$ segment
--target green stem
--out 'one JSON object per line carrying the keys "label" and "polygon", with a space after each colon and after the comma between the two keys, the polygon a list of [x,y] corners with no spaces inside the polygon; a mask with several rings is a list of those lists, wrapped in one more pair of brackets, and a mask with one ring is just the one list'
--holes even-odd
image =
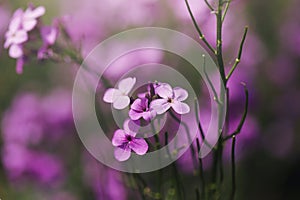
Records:
{"label": "green stem", "polygon": [[[215,148],[210,144],[209,143],[205,138],[205,135],[202,127],[199,115],[199,107],[197,98],[195,98],[195,108],[196,122],[197,120],[198,127],[202,140],[204,143],[205,144],[210,148]],[[200,149],[199,147],[198,152],[200,155]]]}
{"label": "green stem", "polygon": [[[204,174],[203,165],[202,158],[199,156],[198,155],[199,159],[199,171],[200,179],[202,184],[201,185],[202,198],[205,199],[205,181]],[[198,152],[200,152],[200,143],[198,137],[196,140]]]}
{"label": "green stem", "polygon": [[[192,140],[191,138],[189,129],[186,123],[177,118],[177,117],[173,112],[171,109],[170,114],[171,116],[177,123],[182,124],[182,125],[185,129],[187,136],[188,139],[190,144],[192,144]],[[191,145],[190,148],[191,156],[193,160],[194,169],[197,169],[197,163],[195,150],[193,145]]]}
{"label": "green stem", "polygon": [[208,7],[213,13],[214,9],[207,0],[204,0],[204,1]]}
{"label": "green stem", "polygon": [[216,14],[217,18],[217,31],[216,44],[217,48],[216,55],[219,68],[220,73],[223,83],[226,83],[226,79],[225,74],[224,65],[222,51],[222,27],[223,23],[222,18],[222,12],[223,4],[222,0],[219,0],[218,3],[218,9]]}
{"label": "green stem", "polygon": [[231,198],[229,199],[234,200],[236,188],[236,176],[235,161],[235,149],[236,141],[236,137],[234,134],[232,137],[232,145],[231,158],[232,170],[231,174],[232,172],[232,185]]}
{"label": "green stem", "polygon": [[228,81],[232,75],[236,68],[240,62],[242,54],[244,43],[247,35],[248,29],[248,27],[245,27],[244,32],[240,45],[238,55],[236,59],[235,58],[235,62],[231,69],[226,77],[227,82]]}
{"label": "green stem", "polygon": [[238,126],[234,132],[224,138],[224,141],[226,141],[230,139],[234,136],[238,135],[240,133],[243,126],[245,122],[247,116],[249,103],[249,95],[247,87],[245,83],[242,83],[244,87],[245,97],[245,102],[244,111],[241,119],[238,125]]}
{"label": "green stem", "polygon": [[199,38],[203,41],[210,51],[214,54],[216,53],[216,51],[209,43],[206,39],[199,26],[198,27],[198,23],[197,23],[195,18],[191,10],[188,0],[185,0],[186,6],[190,15],[190,16],[197,31],[199,35]]}
{"label": "green stem", "polygon": [[228,0],[226,3],[226,4],[223,15],[222,16],[222,22],[223,22],[225,18],[229,8],[229,6],[232,0]]}
{"label": "green stem", "polygon": [[203,59],[203,66],[204,74],[208,82],[210,87],[211,87],[212,90],[214,95],[214,99],[218,104],[222,104],[222,102],[220,101],[214,86],[209,77],[206,70],[206,58],[204,54],[202,55]]}

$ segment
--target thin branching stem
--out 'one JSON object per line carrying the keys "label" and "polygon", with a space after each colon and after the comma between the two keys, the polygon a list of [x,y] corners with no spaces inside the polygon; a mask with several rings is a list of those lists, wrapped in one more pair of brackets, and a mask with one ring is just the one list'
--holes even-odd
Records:
{"label": "thin branching stem", "polygon": [[240,45],[238,55],[236,59],[234,64],[226,77],[227,82],[228,81],[232,75],[236,68],[240,62],[242,54],[243,48],[245,41],[248,31],[248,27],[245,27],[244,32]]}
{"label": "thin branching stem", "polygon": [[[199,156],[198,155],[199,159],[199,173],[201,181],[201,188],[202,198],[205,199],[205,180],[203,166],[202,158]],[[198,138],[196,138],[197,148],[198,152],[200,152],[200,143]]]}
{"label": "thin branching stem", "polygon": [[223,23],[222,19],[223,7],[223,1],[221,0],[219,0],[217,14],[216,12],[217,24],[217,31],[216,44],[217,48],[216,55],[218,64],[221,77],[224,84],[226,85],[226,79],[224,67],[224,64],[222,52],[222,27]]}
{"label": "thin branching stem", "polygon": [[238,135],[241,131],[246,119],[248,111],[249,97],[249,95],[247,87],[245,83],[242,83],[243,87],[244,85],[245,98],[245,102],[244,111],[241,119],[236,130],[232,133],[224,138],[224,142],[225,141],[232,138],[234,136]]}
{"label": "thin branching stem", "polygon": [[[177,123],[182,124],[182,125],[184,128],[187,135],[188,140],[191,145],[192,141],[192,140],[189,129],[187,124],[179,119],[173,112],[171,109],[170,114],[171,116]],[[195,150],[193,145],[190,146],[191,157],[193,158],[193,161],[194,169],[198,168],[197,167],[197,161],[195,156],[196,156]]]}
{"label": "thin branching stem", "polygon": [[209,43],[206,39],[199,26],[198,25],[190,7],[188,0],[185,0],[186,5],[191,18],[196,29],[199,35],[199,38],[203,41],[210,51],[214,54],[216,53],[216,51]]}
{"label": "thin branching stem", "polygon": [[236,137],[234,134],[232,137],[232,141],[231,158],[232,169],[231,173],[232,177],[231,176],[232,180],[232,185],[231,198],[229,199],[234,200],[236,188],[236,177],[235,160],[235,149],[236,141]]}
{"label": "thin branching stem", "polygon": [[204,0],[204,1],[208,7],[213,13],[214,11],[214,9],[210,3],[206,0]]}
{"label": "thin branching stem", "polygon": [[229,8],[229,6],[232,0],[228,0],[226,3],[224,11],[222,17],[222,21],[223,23],[226,16]]}
{"label": "thin branching stem", "polygon": [[215,88],[207,73],[206,66],[206,58],[204,54],[202,55],[203,59],[203,68],[205,77],[207,80],[209,84],[209,85],[211,88],[214,95],[214,99],[218,104],[222,104],[222,102],[220,102],[220,101]]}
{"label": "thin branching stem", "polygon": [[[194,104],[195,108],[195,111],[196,119],[198,126],[198,127],[202,140],[204,143],[205,144],[210,148],[213,149],[214,147],[213,148],[211,144],[209,144],[209,143],[205,138],[205,136],[202,125],[200,120],[199,113],[199,107],[197,98],[196,97],[194,101],[195,105]],[[200,148],[198,151],[200,155]]]}

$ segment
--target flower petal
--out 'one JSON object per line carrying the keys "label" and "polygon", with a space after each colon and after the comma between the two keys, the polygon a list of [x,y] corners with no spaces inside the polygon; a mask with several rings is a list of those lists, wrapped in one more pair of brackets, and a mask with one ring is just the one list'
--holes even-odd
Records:
{"label": "flower petal", "polygon": [[142,138],[135,138],[131,143],[130,141],[129,146],[136,154],[140,155],[144,155],[148,150],[148,145],[146,141]]}
{"label": "flower petal", "polygon": [[136,78],[135,77],[133,78],[129,77],[127,78],[126,78],[120,81],[118,85],[118,89],[124,94],[128,95],[129,93],[132,89],[136,82]]}
{"label": "flower petal", "polygon": [[126,133],[134,137],[135,137],[139,130],[139,126],[133,121],[129,119],[128,119],[124,121],[123,127]]}
{"label": "flower petal", "polygon": [[175,87],[173,90],[174,94],[174,99],[179,101],[183,101],[187,99],[188,97],[188,92],[185,90],[179,87]]}
{"label": "flower petal", "polygon": [[156,111],[154,110],[150,110],[152,111],[143,112],[142,115],[143,119],[144,119],[149,122],[150,121],[155,118],[156,114]]}
{"label": "flower petal", "polygon": [[162,84],[155,89],[156,93],[161,97],[165,99],[170,98],[174,97],[173,96],[173,92],[172,87],[168,84],[164,83]]}
{"label": "flower petal", "polygon": [[131,154],[131,150],[128,146],[124,147],[126,148],[116,147],[114,152],[115,158],[119,161],[125,161],[129,159]]}
{"label": "flower petal", "polygon": [[13,38],[13,43],[16,44],[20,44],[28,40],[28,36],[27,32],[23,30],[20,30],[16,32],[14,37]]}
{"label": "flower petal", "polygon": [[155,99],[157,100],[153,100],[150,105],[150,108],[156,111],[158,115],[159,114],[162,114],[166,112],[171,106],[170,107],[170,103],[168,103],[167,99]]}
{"label": "flower petal", "polygon": [[13,16],[12,20],[10,21],[9,28],[10,31],[15,32],[19,29],[21,25],[23,12],[22,9],[18,9]]}
{"label": "flower petal", "polygon": [[52,26],[45,26],[43,27],[42,27],[40,32],[44,43],[46,45],[53,45],[55,43],[58,33],[58,29],[56,27]]}
{"label": "flower petal", "polygon": [[24,16],[27,20],[28,18],[35,19],[42,16],[43,14],[44,16],[46,9],[45,11],[45,7],[41,6],[38,7],[34,9],[30,8],[27,8],[24,13]]}
{"label": "flower petal", "polygon": [[104,95],[103,100],[108,103],[113,103],[116,99],[122,95],[122,93],[118,90],[113,88],[109,88],[108,91],[107,89]]}
{"label": "flower petal", "polygon": [[181,114],[185,114],[189,112],[190,112],[190,107],[185,103],[179,101],[175,101],[175,102],[171,104],[172,107],[176,113]]}
{"label": "flower petal", "polygon": [[129,114],[129,116],[132,120],[136,120],[140,119],[143,115],[143,112],[138,112],[132,109],[131,109],[128,114]]}
{"label": "flower petal", "polygon": [[143,109],[143,105],[142,107],[143,103],[142,99],[136,99],[131,106],[131,110],[132,109],[136,111],[141,111],[142,113]]}
{"label": "flower petal", "polygon": [[37,20],[35,19],[26,19],[28,20],[23,20],[22,24],[22,28],[27,31],[31,31],[36,25],[37,24]]}
{"label": "flower petal", "polygon": [[13,58],[20,58],[23,54],[23,50],[21,45],[14,44],[10,47],[9,52],[9,56]]}
{"label": "flower petal", "polygon": [[130,102],[130,98],[127,96],[118,96],[120,97],[116,97],[118,98],[114,100],[113,105],[114,108],[120,110],[126,108],[128,105],[129,107]]}
{"label": "flower petal", "polygon": [[125,132],[123,130],[119,129],[117,130],[116,130],[112,139],[112,145],[115,146],[120,146],[124,144],[126,141],[127,143]]}

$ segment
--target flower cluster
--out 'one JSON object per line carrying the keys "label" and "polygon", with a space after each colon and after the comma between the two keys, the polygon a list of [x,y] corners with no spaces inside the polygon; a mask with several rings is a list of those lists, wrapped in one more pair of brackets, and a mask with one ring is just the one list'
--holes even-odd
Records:
{"label": "flower cluster", "polygon": [[42,47],[38,50],[37,55],[38,59],[43,59],[48,52],[50,46],[54,44],[58,34],[58,29],[56,25],[50,26],[45,26],[39,25],[39,18],[45,14],[45,7],[41,6],[35,8],[33,5],[29,5],[25,11],[20,8],[15,11],[12,17],[7,31],[5,35],[5,39],[4,48],[9,49],[9,56],[13,58],[17,59],[16,70],[17,73],[20,74],[23,72],[23,66],[26,60],[26,52],[31,52],[32,49],[24,46],[30,41],[36,39],[34,32],[35,29],[39,29],[39,30],[43,43]]}
{"label": "flower cluster", "polygon": [[146,92],[138,94],[136,99],[129,96],[130,91],[132,90],[136,82],[136,78],[129,77],[122,80],[118,83],[117,88],[109,88],[104,95],[103,100],[108,103],[112,103],[114,108],[120,110],[124,109],[128,106],[130,108],[128,113],[129,117],[124,123],[124,127],[115,131],[112,141],[113,146],[115,146],[115,158],[120,161],[124,161],[129,159],[131,154],[132,149],[137,155],[144,155],[148,150],[148,145],[143,138],[136,138],[136,134],[138,133],[136,126],[130,126],[131,121],[136,123],[134,124],[141,124],[150,123],[157,116],[165,113],[171,109],[180,115],[190,113],[190,108],[187,103],[182,102],[188,98],[188,92],[185,90],[179,87],[172,88],[169,84],[156,82],[149,84]]}
{"label": "flower cluster", "polygon": [[40,184],[50,185],[60,183],[65,180],[65,163],[61,156],[61,150],[57,141],[71,141],[71,133],[73,130],[73,123],[71,105],[71,96],[69,92],[64,90],[55,90],[49,95],[41,97],[33,93],[25,93],[17,96],[13,102],[11,108],[4,113],[1,128],[3,142],[1,160],[10,181],[17,183],[28,179]]}

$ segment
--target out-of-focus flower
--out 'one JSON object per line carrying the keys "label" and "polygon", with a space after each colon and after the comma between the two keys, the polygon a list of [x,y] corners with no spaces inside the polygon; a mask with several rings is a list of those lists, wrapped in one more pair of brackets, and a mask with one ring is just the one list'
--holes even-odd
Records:
{"label": "out-of-focus flower", "polygon": [[149,108],[149,100],[146,98],[141,98],[137,99],[136,99],[131,106],[131,108],[129,112],[129,117],[133,120],[137,120],[141,118],[149,122],[151,120],[156,117],[156,111],[153,109]]}
{"label": "out-of-focus flower", "polygon": [[95,197],[94,199],[99,200],[109,199],[110,200],[127,200],[127,190],[122,178],[122,174],[119,172],[112,169],[108,168],[101,164],[88,153],[85,151],[83,155],[82,165],[83,167],[83,177],[85,184],[93,190]]}
{"label": "out-of-focus flower", "polygon": [[183,88],[175,87],[173,90],[172,87],[168,84],[165,83],[156,88],[156,90],[157,94],[163,99],[157,99],[152,101],[150,105],[150,107],[154,109],[157,113],[158,114],[162,114],[164,113],[171,108],[177,113],[180,114],[185,114],[189,112],[190,108],[187,104],[182,102],[188,98],[188,94],[186,90],[182,89]]}
{"label": "out-of-focus flower", "polygon": [[155,83],[150,83],[147,87],[147,92],[143,93],[141,93],[137,94],[139,98],[148,98],[152,97],[151,98],[155,95],[157,95],[156,88],[162,84],[159,82],[153,82]]}
{"label": "out-of-focus flower", "polygon": [[25,60],[23,47],[24,49],[24,44],[29,41],[29,39],[28,32],[33,30],[37,25],[38,21],[38,18],[45,14],[45,8],[41,6],[36,8],[35,8],[31,5],[24,11],[20,8],[15,11],[13,15],[9,24],[8,30],[5,35],[5,39],[4,48],[9,48],[9,56],[13,58],[17,59],[16,68],[16,72],[20,75],[23,71],[23,67]]}
{"label": "out-of-focus flower", "polygon": [[43,97],[30,93],[20,95],[15,98],[10,109],[3,115],[2,128],[3,139],[2,160],[9,179],[13,182],[29,179],[40,183],[53,185],[64,180],[65,173],[64,168],[64,163],[61,156],[47,151],[49,146],[54,147],[58,137],[60,140],[69,139],[66,133],[73,131],[73,126],[70,126],[72,120],[71,103],[71,94],[63,90],[53,92],[49,95]]}
{"label": "out-of-focus flower", "polygon": [[38,22],[38,18],[45,14],[45,8],[42,6],[41,6],[34,8],[31,4],[25,11],[25,12],[20,15],[21,19],[21,29],[25,30],[26,31],[30,31],[34,29]]}
{"label": "out-of-focus flower", "polygon": [[21,9],[17,9],[19,10],[16,10],[10,22],[8,30],[5,35],[5,39],[4,48],[9,48],[9,55],[10,57],[18,59],[17,64],[17,73],[21,73],[22,72],[23,64],[21,57],[23,56],[23,47],[22,43],[26,42],[28,39],[28,35],[26,31],[21,28],[23,11]]}
{"label": "out-of-focus flower", "polygon": [[128,95],[129,93],[132,89],[136,82],[136,78],[134,78],[128,77],[128,78],[121,80],[118,85],[118,89],[113,88],[109,88],[105,93],[103,99],[105,102],[109,103],[113,103],[113,107],[116,109],[123,109],[127,107],[130,103],[130,99]]}
{"label": "out-of-focus flower", "polygon": [[115,158],[120,161],[124,161],[128,160],[131,155],[131,150],[133,150],[136,154],[140,155],[144,155],[146,153],[148,149],[148,145],[144,139],[142,138],[138,138],[134,137],[138,134],[129,128],[129,124],[130,120],[126,120],[124,123],[123,129],[119,129],[115,131],[112,141],[112,145],[116,147],[115,152]]}
{"label": "out-of-focus flower", "polygon": [[42,47],[38,50],[38,54],[37,55],[38,59],[43,59],[48,58],[51,54],[52,52],[50,48],[49,47],[53,45],[55,42],[58,36],[58,31],[59,33],[58,27],[55,25],[51,25],[53,26],[46,26],[42,27],[40,31],[43,43]]}

